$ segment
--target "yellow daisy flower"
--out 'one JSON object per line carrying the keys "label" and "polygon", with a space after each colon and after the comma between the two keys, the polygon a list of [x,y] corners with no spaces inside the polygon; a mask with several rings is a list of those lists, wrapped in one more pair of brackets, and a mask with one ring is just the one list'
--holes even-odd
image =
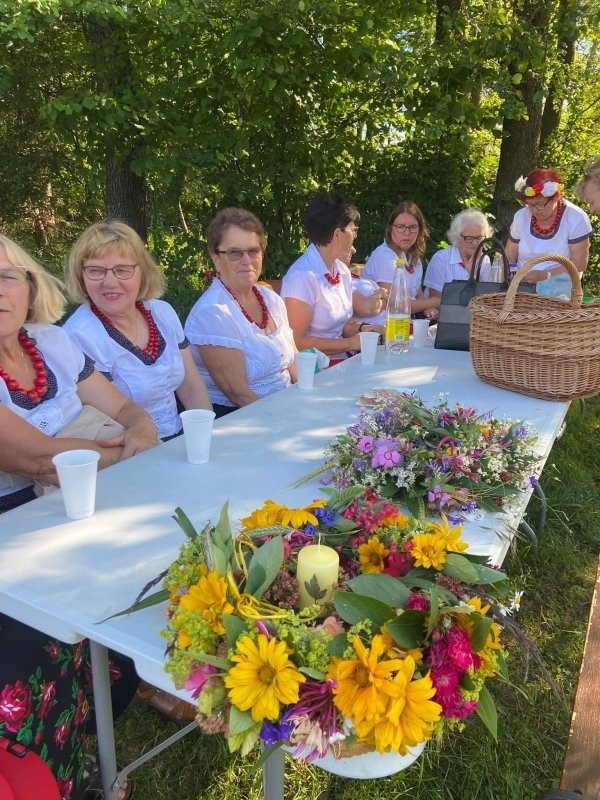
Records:
{"label": "yellow daisy flower", "polygon": [[247,517],[240,519],[244,530],[249,530],[271,526],[276,524],[278,520],[278,515],[282,507],[269,499],[264,502],[263,507],[254,511]]}
{"label": "yellow daisy flower", "polygon": [[189,647],[192,643],[192,639],[182,627],[178,632],[177,639],[177,647],[180,649],[185,649]]}
{"label": "yellow daisy flower", "polygon": [[215,569],[206,575],[202,576],[198,582],[190,587],[187,593],[180,598],[179,605],[187,611],[199,611],[204,619],[208,622],[212,630],[221,635],[225,634],[225,629],[222,622],[222,614],[233,614],[234,608],[227,598],[227,585],[224,579],[219,576]]}
{"label": "yellow daisy flower", "polygon": [[405,754],[407,747],[413,746],[429,739],[435,722],[439,720],[442,713],[442,707],[431,699],[436,693],[429,674],[414,681],[415,663],[411,656],[406,656],[392,682],[395,693],[388,700],[384,715],[378,720],[364,721],[356,725],[358,738],[362,740],[372,740],[379,752],[390,752],[395,751]]}
{"label": "yellow daisy flower", "polygon": [[385,566],[384,560],[389,554],[389,549],[381,542],[377,536],[373,536],[369,540],[358,547],[358,552],[361,570],[364,573],[381,573]]}
{"label": "yellow daisy flower", "polygon": [[455,552],[459,553],[468,549],[468,545],[459,539],[462,533],[462,526],[458,525],[450,528],[448,520],[446,516],[442,514],[442,523],[438,523],[432,522],[427,524],[426,528],[426,532],[437,534],[446,537],[446,550],[449,552]]}
{"label": "yellow daisy flower", "polygon": [[262,508],[254,511],[251,515],[240,520],[244,530],[248,530],[266,527],[278,524],[287,527],[300,528],[307,524],[318,525],[319,521],[315,515],[310,512],[314,509],[324,507],[328,501],[324,498],[316,500],[302,508],[291,509],[285,505],[278,504],[271,500],[266,500]]}
{"label": "yellow daisy flower", "polygon": [[289,705],[299,701],[299,685],[306,680],[289,659],[290,649],[284,642],[259,634],[257,641],[246,635],[241,636],[236,643],[236,653],[231,659],[235,664],[224,678],[224,683],[228,690],[228,695],[232,704],[242,711],[251,710],[252,719],[256,722],[278,719],[280,714],[280,704]]}
{"label": "yellow daisy flower", "polygon": [[290,526],[296,529],[302,528],[307,524],[318,525],[319,521],[317,517],[311,513],[311,510],[324,507],[326,504],[326,499],[320,499],[302,508],[291,509],[283,505],[278,516],[278,521],[284,526]]}
{"label": "yellow daisy flower", "polygon": [[400,513],[398,513],[382,518],[380,527],[385,528],[394,526],[401,527],[405,527],[409,521],[409,517],[406,516]]}
{"label": "yellow daisy flower", "polygon": [[411,540],[412,545],[411,554],[414,558],[416,567],[433,568],[437,570],[442,570],[446,561],[447,543],[445,535],[441,532],[434,533],[426,533],[414,535]]}
{"label": "yellow daisy flower", "polygon": [[390,676],[402,666],[401,659],[383,659],[386,645],[382,636],[374,635],[370,649],[364,646],[359,637],[354,637],[353,644],[357,659],[347,660],[335,659],[328,671],[328,678],[333,678],[337,683],[337,688],[333,690],[335,706],[346,716],[353,718],[355,722],[378,718],[384,713],[387,697],[394,691]]}

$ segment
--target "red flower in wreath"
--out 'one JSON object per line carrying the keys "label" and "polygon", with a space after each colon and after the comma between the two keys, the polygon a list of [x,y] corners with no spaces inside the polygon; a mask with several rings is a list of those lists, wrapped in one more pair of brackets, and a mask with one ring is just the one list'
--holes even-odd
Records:
{"label": "red flower in wreath", "polygon": [[7,731],[15,733],[19,730],[25,719],[30,715],[31,709],[31,688],[18,679],[13,685],[6,684],[0,695],[0,723],[4,723]]}

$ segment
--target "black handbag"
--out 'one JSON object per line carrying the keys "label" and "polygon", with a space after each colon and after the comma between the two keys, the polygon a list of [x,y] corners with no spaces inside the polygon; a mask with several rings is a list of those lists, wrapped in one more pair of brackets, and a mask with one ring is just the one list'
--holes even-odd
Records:
{"label": "black handbag", "polygon": [[[510,282],[509,263],[502,244],[499,240],[491,237],[482,241],[478,246],[473,257],[473,266],[470,277],[465,280],[455,280],[448,282],[443,286],[438,318],[437,331],[434,346],[438,349],[469,351],[469,334],[471,314],[468,304],[473,297],[483,294],[506,292]],[[487,256],[493,264],[493,257],[499,255],[502,263],[502,273],[498,282],[480,280],[481,265]],[[535,294],[535,284],[520,284],[519,290]]]}

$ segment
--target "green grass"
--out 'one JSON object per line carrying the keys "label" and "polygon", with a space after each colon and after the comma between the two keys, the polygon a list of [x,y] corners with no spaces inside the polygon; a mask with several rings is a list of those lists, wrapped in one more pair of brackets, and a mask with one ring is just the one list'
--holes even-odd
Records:
{"label": "green grass", "polygon": [[[512,645],[509,666],[512,686],[491,685],[499,712],[499,741],[495,743],[476,719],[470,720],[463,734],[447,735],[441,743],[428,745],[423,756],[410,769],[389,778],[372,781],[353,781],[331,776],[319,769],[287,759],[285,800],[466,800],[536,800],[542,792],[557,786],[569,728],[570,710],[580,665],[600,543],[600,502],[594,482],[600,480],[600,397],[589,401],[583,417],[576,402],[570,409],[565,433],[555,445],[540,481],[549,500],[548,520],[535,561],[528,541],[519,540],[504,564],[516,586],[525,590],[519,621],[531,639],[539,646],[545,663],[562,693],[557,699],[533,663],[525,663],[518,648]],[[255,758],[230,757],[223,739],[194,732],[134,773],[134,800],[260,800],[262,796],[261,772],[254,767]],[[117,723],[117,759],[123,765],[177,730],[178,726],[136,701]],[[535,528],[538,506],[535,498],[529,505],[528,520]]]}

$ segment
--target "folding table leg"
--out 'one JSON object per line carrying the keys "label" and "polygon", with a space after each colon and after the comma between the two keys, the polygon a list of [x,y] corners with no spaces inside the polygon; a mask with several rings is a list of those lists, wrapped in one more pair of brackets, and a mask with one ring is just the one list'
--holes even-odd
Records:
{"label": "folding table leg", "polygon": [[281,748],[277,748],[265,761],[263,765],[263,791],[265,800],[284,800],[284,752]]}
{"label": "folding table leg", "polygon": [[118,787],[113,788],[117,772],[114,732],[107,648],[90,640],[90,645],[96,725],[99,756],[98,758],[102,782],[102,786],[105,800],[118,800]]}

